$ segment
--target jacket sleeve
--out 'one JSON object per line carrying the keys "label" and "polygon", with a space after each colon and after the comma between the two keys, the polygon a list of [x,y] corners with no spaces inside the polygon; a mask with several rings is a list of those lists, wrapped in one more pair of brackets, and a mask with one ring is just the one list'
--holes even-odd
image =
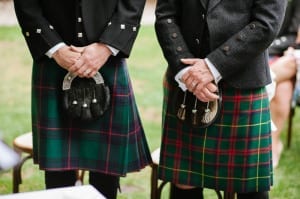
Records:
{"label": "jacket sleeve", "polygon": [[100,41],[109,45],[119,50],[127,57],[128,57],[130,53],[137,35],[138,31],[140,27],[140,23],[145,3],[145,0],[119,0],[110,21],[104,31],[100,37]]}
{"label": "jacket sleeve", "polygon": [[33,59],[37,60],[44,56],[47,51],[54,46],[60,42],[62,42],[62,40],[53,27],[43,16],[42,10],[39,4],[39,0],[14,0],[14,5],[18,21],[21,27],[22,34],[24,35],[26,41],[30,51]]}
{"label": "jacket sleeve", "polygon": [[291,19],[291,23],[289,28],[289,32],[294,33],[297,35],[298,30],[300,27],[300,0],[294,0],[292,3],[292,4],[294,7],[293,13],[291,17],[292,17]]}
{"label": "jacket sleeve", "polygon": [[190,51],[181,33],[178,21],[180,14],[181,5],[179,0],[158,0],[156,9],[155,13],[156,17],[155,26],[156,35],[159,43],[161,47],[165,58],[173,73],[174,74],[178,73],[182,69],[187,66],[181,63],[180,59],[185,58],[193,58],[194,56]]}
{"label": "jacket sleeve", "polygon": [[[267,56],[266,49],[272,42],[278,33],[283,20],[285,10],[286,6],[286,1],[278,0],[254,0],[251,12],[251,21],[241,29],[227,39],[220,45],[215,48],[207,57],[217,69],[219,71],[223,78],[231,77],[238,74],[240,70],[244,70],[243,66],[247,63],[251,63],[256,58],[264,53]],[[217,27],[210,27],[210,33],[214,34],[213,28]],[[265,62],[267,62],[267,57],[265,58]]]}

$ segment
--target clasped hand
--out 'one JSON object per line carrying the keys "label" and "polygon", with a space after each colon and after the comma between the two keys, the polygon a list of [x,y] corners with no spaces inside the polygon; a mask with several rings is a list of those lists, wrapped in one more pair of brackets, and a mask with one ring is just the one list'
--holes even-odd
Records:
{"label": "clasped hand", "polygon": [[182,77],[181,80],[186,85],[187,89],[195,95],[200,101],[207,102],[215,100],[219,98],[219,97],[216,93],[218,88],[217,87],[213,82],[214,82],[214,78],[208,67],[203,59],[192,58],[190,59],[181,59],[182,63],[192,66],[191,67]]}
{"label": "clasped hand", "polygon": [[94,76],[98,71],[106,62],[111,54],[112,54],[109,48],[105,44],[99,43],[92,43],[92,44],[82,47],[68,46],[64,46],[54,53],[53,57],[58,64],[63,68],[76,75],[80,77],[85,77],[89,78]]}

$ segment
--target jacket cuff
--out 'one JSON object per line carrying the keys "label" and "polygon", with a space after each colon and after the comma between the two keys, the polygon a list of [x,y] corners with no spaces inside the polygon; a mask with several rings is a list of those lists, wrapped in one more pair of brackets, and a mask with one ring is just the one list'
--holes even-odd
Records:
{"label": "jacket cuff", "polygon": [[101,36],[100,38],[100,42],[104,43],[121,51],[125,56],[125,57],[129,57],[131,50],[138,32],[140,25],[134,25],[126,23],[122,23],[122,22],[117,20],[113,20],[108,23],[108,24],[105,30]]}
{"label": "jacket cuff", "polygon": [[51,25],[42,25],[44,26],[33,28],[23,29],[22,32],[28,45],[29,49],[34,60],[38,60],[45,56],[46,52],[57,44],[61,42],[62,42],[62,40]]}

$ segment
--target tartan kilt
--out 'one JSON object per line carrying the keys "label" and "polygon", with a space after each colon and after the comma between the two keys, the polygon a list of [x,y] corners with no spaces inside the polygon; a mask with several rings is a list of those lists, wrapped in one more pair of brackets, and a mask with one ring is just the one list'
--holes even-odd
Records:
{"label": "tartan kilt", "polygon": [[116,58],[110,58],[109,61],[99,70],[110,89],[111,99],[111,103],[109,108],[99,120],[85,122],[69,120],[63,110],[62,103],[62,83],[67,71],[59,66],[52,60],[48,60],[33,64],[32,81],[32,122],[34,162],[39,164],[41,170],[71,170],[80,169],[94,171],[117,176],[124,176],[128,172],[138,171],[152,162],[150,153],[140,118],[136,104],[126,63],[124,59]]}
{"label": "tartan kilt", "polygon": [[264,191],[268,191],[273,182],[272,172],[271,133],[269,103],[267,94],[265,88],[247,89],[236,89],[224,84],[220,84],[222,89],[222,105],[220,114],[215,123],[206,128],[194,128],[178,119],[176,113],[172,113],[171,103],[173,99],[172,92],[178,86],[165,77],[164,84],[163,121],[162,140],[159,169],[159,178],[165,181],[169,181],[173,183],[233,192],[242,193]]}

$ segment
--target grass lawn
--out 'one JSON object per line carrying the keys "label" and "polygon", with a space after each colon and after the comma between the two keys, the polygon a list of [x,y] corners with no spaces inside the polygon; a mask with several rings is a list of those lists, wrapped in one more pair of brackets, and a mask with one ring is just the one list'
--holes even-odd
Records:
{"label": "grass lawn", "polygon": [[[30,119],[30,90],[31,68],[31,59],[24,40],[18,27],[0,27],[0,54],[1,58],[0,65],[1,76],[0,93],[0,133],[2,138],[10,145],[15,137],[31,130]],[[162,90],[162,79],[166,64],[163,58],[156,39],[152,25],[142,27],[132,52],[131,58],[128,62],[138,105],[150,147],[152,151],[158,147],[160,143],[160,133]],[[271,199],[297,199],[300,195],[300,137],[298,133],[300,129],[298,109],[294,121],[294,134],[291,148],[283,153],[279,166],[274,173],[274,185],[271,191]],[[150,168],[148,167],[138,173],[133,173],[121,179],[121,185],[122,193],[117,197],[121,199],[145,199],[150,198]],[[23,170],[23,183],[20,187],[20,191],[24,192],[44,189],[43,174],[31,160],[25,163]],[[7,194],[11,193],[12,187],[12,170],[0,173],[0,194]],[[205,194],[206,198],[216,198],[215,194],[210,190],[205,190]],[[162,198],[167,198],[167,190],[165,190]],[[285,132],[282,137],[285,142]]]}

